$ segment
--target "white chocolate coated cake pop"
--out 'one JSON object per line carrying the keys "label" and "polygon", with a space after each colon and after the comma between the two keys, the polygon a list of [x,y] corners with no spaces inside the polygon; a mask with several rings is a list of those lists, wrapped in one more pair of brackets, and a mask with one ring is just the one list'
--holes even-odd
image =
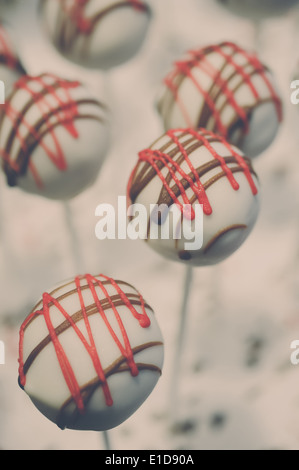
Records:
{"label": "white chocolate coated cake pop", "polygon": [[291,8],[298,4],[298,0],[217,0],[218,3],[227,8],[234,13],[241,16],[256,19],[260,19],[266,17],[277,16],[281,15]]}
{"label": "white chocolate coated cake pop", "polygon": [[0,22],[0,79],[4,82],[5,86],[5,90],[6,94],[10,91],[13,85],[25,72],[18,57],[15,47],[12,41],[8,30]]}
{"label": "white chocolate coated cake pop", "polygon": [[41,0],[40,8],[42,20],[46,33],[58,51],[68,59],[83,66],[93,68],[108,69],[122,64],[135,56],[146,38],[151,18],[151,11],[148,5],[141,0]]}
{"label": "white chocolate coated cake pop", "polygon": [[28,192],[57,200],[66,200],[74,197],[94,183],[105,157],[109,144],[109,137],[108,114],[106,107],[91,93],[89,89],[77,81],[69,81],[50,74],[45,74],[36,77],[24,76],[15,84],[14,89],[2,107],[0,118],[0,156],[2,160],[2,165],[9,186],[17,186]]}
{"label": "white chocolate coated cake pop", "polygon": [[[214,265],[225,259],[240,247],[254,227],[259,211],[259,184],[250,159],[246,157],[235,147],[227,143],[222,137],[205,130],[179,129],[168,131],[149,148],[140,152],[138,162],[131,175],[128,185],[128,198],[131,203],[145,206],[149,215],[146,228],[148,236],[146,240],[149,246],[167,258],[196,266]],[[192,233],[195,240],[201,229],[200,223],[197,226],[200,214],[202,218],[203,244],[186,249],[186,243],[190,242]],[[150,235],[151,223],[157,219],[154,212],[161,207],[159,223],[162,229],[158,237]],[[173,218],[173,213],[167,208],[178,207],[179,217]],[[163,236],[163,226],[170,227],[170,237]],[[182,227],[188,219],[192,230],[185,232]],[[197,213],[198,207],[202,207],[202,214]]]}
{"label": "white chocolate coated cake pop", "polygon": [[271,73],[268,68],[261,63],[255,54],[248,52],[231,42],[224,42],[219,44],[208,46],[198,50],[189,51],[184,59],[176,62],[173,69],[166,77],[157,103],[158,111],[163,121],[165,130],[181,127],[206,128],[225,137],[228,141],[240,148],[247,156],[254,157],[266,150],[276,136],[282,120],[282,104]]}
{"label": "white chocolate coated cake pop", "polygon": [[151,393],[161,374],[164,349],[162,336],[152,309],[137,290],[126,282],[118,281],[103,275],[92,276],[88,274],[60,284],[45,294],[21,326],[19,349],[19,383],[39,410],[62,429],[105,431],[119,425],[133,414]]}

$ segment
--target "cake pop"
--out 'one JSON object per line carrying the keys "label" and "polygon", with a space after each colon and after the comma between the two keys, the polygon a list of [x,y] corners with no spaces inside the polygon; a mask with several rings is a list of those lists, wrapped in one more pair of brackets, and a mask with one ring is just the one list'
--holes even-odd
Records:
{"label": "cake pop", "polygon": [[[149,148],[140,152],[138,162],[131,175],[128,187],[128,197],[130,202],[145,205],[148,213],[148,232],[153,219],[154,211],[161,207],[161,216],[159,220],[161,231],[159,237],[148,236],[147,243],[155,250],[167,258],[195,266],[215,265],[225,259],[240,247],[251,231],[256,221],[259,210],[258,180],[250,160],[235,147],[227,143],[224,138],[204,129],[195,130],[189,129],[177,129],[168,131]],[[190,240],[186,238],[182,227],[188,218],[192,226],[191,233],[196,234],[197,229],[195,208],[202,204],[203,230],[202,243],[199,248],[186,250],[186,245]],[[170,231],[169,238],[160,236],[164,226],[172,226],[175,222],[175,231]],[[178,207],[180,218],[170,221],[172,214],[169,209],[173,206]]]}
{"label": "cake pop", "polygon": [[51,74],[43,74],[37,77],[23,76],[17,81],[0,114],[0,154],[2,161],[2,166],[9,186],[17,186],[28,192],[57,200],[69,200],[93,184],[99,172],[108,148],[109,140],[108,115],[106,107],[84,86],[78,81],[71,81],[63,79]]}
{"label": "cake pop", "polygon": [[211,45],[195,51],[189,51],[184,59],[176,62],[174,68],[166,77],[157,104],[158,110],[166,130],[179,127],[206,128],[221,135],[227,140],[238,147],[249,157],[254,157],[262,153],[273,141],[278,131],[282,118],[282,104],[272,75],[269,69],[258,60],[257,56],[230,42],[225,42],[215,45]]}
{"label": "cake pop", "polygon": [[142,0],[73,0],[69,1],[61,0],[41,0],[40,5],[41,18],[48,37],[59,52],[70,60],[80,65],[91,68],[109,69],[127,61],[137,54],[146,37],[151,17],[151,11],[148,5]]}
{"label": "cake pop", "polygon": [[[127,190],[128,202],[145,206],[149,215],[146,228],[147,234],[151,235],[151,225],[158,222],[161,230],[158,237],[148,236],[146,240],[150,247],[168,259],[183,263],[186,269],[173,365],[170,400],[170,410],[175,422],[177,419],[180,366],[186,328],[188,304],[190,297],[194,267],[214,265],[224,260],[240,247],[254,227],[259,211],[259,183],[250,159],[244,156],[240,150],[226,141],[223,137],[205,129],[190,129],[170,129],[153,143],[151,147],[140,152],[138,161],[130,177]],[[202,242],[198,248],[186,249],[186,243],[190,241],[190,232],[195,237],[202,231]],[[182,228],[187,219],[192,227],[187,238]],[[170,238],[162,236],[164,227],[175,227],[173,231],[169,230]],[[202,207],[202,224],[197,225],[198,207]],[[173,217],[172,207],[177,208],[180,217]],[[160,218],[155,214],[159,208]]]}
{"label": "cake pop", "polygon": [[298,0],[217,0],[218,3],[227,8],[234,13],[241,16],[248,17],[246,18],[260,19],[263,17],[275,16],[279,16],[291,8],[298,4]]}
{"label": "cake pop", "polygon": [[62,283],[45,293],[20,328],[19,359],[19,382],[34,404],[47,418],[55,423],[62,429],[105,431],[119,425],[136,411],[153,390],[160,376],[163,363],[163,339],[152,309],[137,290],[126,282],[118,281],[103,275],[94,276],[87,274]]}
{"label": "cake pop", "polygon": [[11,89],[13,85],[20,77],[20,76],[26,74],[17,55],[15,48],[8,31],[0,22],[0,79],[4,82],[6,95]]}

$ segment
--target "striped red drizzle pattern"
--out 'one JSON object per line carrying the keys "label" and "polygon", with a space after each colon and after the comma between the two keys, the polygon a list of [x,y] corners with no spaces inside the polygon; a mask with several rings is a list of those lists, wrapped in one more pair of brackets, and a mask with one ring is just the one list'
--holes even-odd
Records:
{"label": "striped red drizzle pattern", "polygon": [[[198,174],[198,169],[194,167],[189,156],[188,152],[180,139],[185,136],[192,138],[207,149],[211,155],[211,160],[216,160],[221,168],[223,173],[229,181],[232,188],[237,191],[239,189],[239,185],[235,178],[232,170],[228,165],[225,158],[218,153],[213,146],[213,142],[220,142],[228,149],[228,154],[234,158],[235,162],[240,168],[246,177],[252,191],[253,195],[257,195],[257,189],[252,176],[250,167],[241,155],[222,137],[204,129],[195,130],[193,129],[177,129],[167,131],[166,134],[175,145],[178,150],[180,162],[179,163],[167,153],[161,150],[149,148],[144,150],[139,153],[139,160],[132,173],[128,185],[128,198],[131,199],[131,193],[137,168],[143,162],[153,169],[155,174],[160,178],[164,188],[169,195],[173,203],[177,205],[187,218],[195,219],[195,212],[192,207],[190,212],[184,212],[184,205],[193,205],[187,194],[187,188],[192,188],[192,195],[196,196],[199,204],[202,204],[204,213],[208,215],[212,214],[212,208],[204,186]],[[187,163],[188,172],[182,169],[182,161]],[[167,178],[162,172],[165,167],[168,172]],[[178,189],[176,193],[171,187],[171,183]],[[182,182],[187,182],[186,187]],[[178,198],[181,197],[182,201]]]}
{"label": "striped red drizzle pattern", "polygon": [[[215,92],[215,86],[221,93],[221,97],[225,97],[226,102],[225,105],[233,108],[235,113],[243,124],[243,130],[245,134],[249,132],[249,114],[238,102],[231,84],[232,79],[237,75],[241,78],[242,84],[247,86],[249,92],[257,103],[263,99],[254,83],[253,77],[259,75],[268,91],[271,99],[274,103],[279,121],[282,121],[282,106],[281,101],[276,92],[267,75],[267,69],[259,60],[257,56],[244,50],[231,42],[223,42],[221,44],[207,47],[202,49],[189,51],[189,55],[188,60],[176,61],[174,70],[168,74],[164,81],[169,90],[171,91],[184,117],[187,127],[194,127],[185,104],[180,97],[179,90],[181,81],[178,78],[188,77],[203,98],[206,106],[210,114],[215,120],[215,128],[212,130],[219,132],[224,137],[228,138],[229,127],[224,123],[222,115],[222,110],[218,108],[217,100],[212,95],[211,90],[207,90],[203,84],[196,77],[194,72],[197,68],[211,79],[212,88]],[[214,52],[224,59],[224,66],[219,69],[215,66],[209,56]],[[229,77],[225,77],[223,72],[228,65],[232,67],[232,72]],[[242,56],[245,60],[245,65],[240,65],[236,58],[237,54]],[[202,125],[198,127],[206,127]]]}
{"label": "striped red drizzle pattern", "polygon": [[[105,286],[109,285],[117,295],[120,300],[122,305],[126,306],[129,312],[142,328],[148,328],[150,325],[150,320],[146,312],[144,299],[138,294],[136,303],[140,304],[141,310],[141,314],[137,311],[133,304],[117,282],[107,276],[101,275],[95,277],[88,274],[84,276],[79,276],[75,278],[76,291],[81,307],[81,313],[87,333],[86,337],[79,328],[71,315],[66,311],[58,300],[54,296],[47,293],[43,294],[42,309],[32,312],[21,326],[20,332],[19,355],[19,376],[20,384],[23,388],[26,383],[26,360],[24,365],[23,353],[24,335],[27,328],[34,319],[41,316],[44,318],[51,341],[54,347],[57,358],[66,383],[79,411],[84,412],[85,407],[80,386],[78,382],[74,371],[60,341],[57,329],[53,326],[50,309],[55,307],[55,310],[60,312],[62,317],[62,321],[67,321],[74,332],[80,340],[92,361],[96,373],[102,384],[104,394],[107,406],[112,406],[113,401],[99,355],[96,349],[95,343],[83,295],[82,286],[82,281],[84,281],[84,287],[86,290],[86,284],[93,297],[98,313],[104,321],[108,333],[113,339],[130,370],[132,376],[137,376],[139,372],[125,327],[112,298]],[[119,338],[114,330],[102,305],[97,290],[104,294],[105,301],[109,303],[109,310],[113,312],[113,316],[116,320],[121,333]]]}
{"label": "striped red drizzle pattern", "polygon": [[[91,2],[90,0],[72,0],[67,2],[64,0],[60,0],[64,12],[72,21],[77,27],[81,34],[90,34],[94,26],[94,22],[93,18],[88,18],[86,14],[86,10],[88,6]],[[118,5],[131,5],[132,7],[142,11],[144,10],[144,3],[140,0],[128,0],[124,1],[116,1],[115,4]]]}

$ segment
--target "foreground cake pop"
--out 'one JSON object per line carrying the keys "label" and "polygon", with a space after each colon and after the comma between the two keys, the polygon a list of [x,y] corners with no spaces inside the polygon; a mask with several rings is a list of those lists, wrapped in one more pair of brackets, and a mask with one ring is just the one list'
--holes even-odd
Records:
{"label": "foreground cake pop", "polygon": [[60,284],[45,294],[21,326],[20,332],[19,383],[39,410],[49,419],[63,429],[106,431],[120,424],[135,412],[153,390],[160,376],[163,362],[163,339],[152,309],[137,290],[126,282],[118,281],[103,275],[84,275]]}
{"label": "foreground cake pop", "polygon": [[94,68],[109,69],[125,62],[132,58],[139,50],[145,39],[149,26],[151,15],[150,7],[143,0],[73,0],[69,1],[61,0],[41,0],[40,7],[42,22],[48,36],[58,51],[70,60],[83,66]]}
{"label": "foreground cake pop", "polygon": [[[147,208],[148,217],[147,224],[147,243],[155,250],[167,258],[196,266],[213,265],[225,259],[240,247],[251,231],[256,221],[259,210],[259,184],[250,160],[235,147],[230,145],[221,137],[206,130],[179,129],[168,131],[149,148],[139,153],[139,160],[131,176],[128,186],[129,203],[141,204]],[[187,250],[186,243],[190,243],[190,235],[198,236],[201,228],[197,221],[201,215],[203,223],[203,238],[200,246]],[[153,220],[158,220],[161,228],[159,236],[150,237]],[[175,233],[171,228],[169,238],[162,236],[163,227],[175,227]],[[192,228],[186,235],[182,228],[188,219]],[[179,218],[173,218],[172,207],[176,207],[179,212]],[[203,210],[202,214],[196,214],[196,208],[201,203]],[[159,220],[154,213],[161,206],[161,216]]]}
{"label": "foreground cake pop", "polygon": [[8,31],[0,22],[0,79],[4,82],[6,94],[10,91],[13,85],[25,72],[18,57],[15,47]]}
{"label": "foreground cake pop", "polygon": [[217,0],[217,2],[226,7],[232,12],[245,17],[257,19],[261,19],[262,17],[277,16],[281,15],[291,8],[298,4],[298,0]]}
{"label": "foreground cake pop", "polygon": [[28,192],[57,200],[66,200],[72,198],[93,184],[98,175],[109,145],[109,130],[107,109],[89,90],[78,81],[69,81],[50,74],[44,74],[36,77],[24,76],[15,85],[5,104],[1,107],[0,122],[0,154],[3,169],[9,186],[17,186]]}
{"label": "foreground cake pop", "polygon": [[201,128],[203,127],[220,134],[243,151],[247,156],[252,157],[259,155],[272,143],[278,131],[282,118],[282,104],[270,70],[260,62],[254,54],[248,52],[231,42],[224,42],[220,44],[212,45],[193,51],[189,51],[184,59],[175,63],[174,68],[165,79],[157,105],[164,125],[165,130],[181,127]]}

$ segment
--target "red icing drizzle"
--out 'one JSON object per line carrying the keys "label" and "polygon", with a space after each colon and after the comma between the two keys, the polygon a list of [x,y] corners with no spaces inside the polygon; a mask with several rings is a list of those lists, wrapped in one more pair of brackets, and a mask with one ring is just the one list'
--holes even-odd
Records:
{"label": "red icing drizzle", "polygon": [[[190,207],[191,202],[181,181],[180,177],[188,182],[189,186],[197,197],[199,204],[202,204],[204,213],[207,215],[212,215],[212,209],[204,187],[197,172],[192,163],[184,146],[177,137],[177,133],[189,134],[194,137],[208,149],[214,159],[219,161],[222,169],[234,190],[238,190],[239,186],[231,170],[227,165],[224,158],[218,154],[207,138],[211,137],[217,140],[227,147],[229,153],[235,157],[236,161],[241,167],[247,179],[253,194],[257,195],[257,189],[248,166],[244,159],[231,146],[225,139],[204,129],[199,129],[198,132],[192,129],[177,129],[175,130],[170,130],[166,133],[178,147],[182,155],[190,170],[189,174],[182,169],[182,165],[173,160],[168,154],[154,149],[148,149],[144,150],[139,153],[139,160],[147,163],[154,168],[162,183],[175,204],[179,207],[184,216],[193,220],[195,217],[195,211],[191,206],[191,211],[184,211],[184,204]],[[169,172],[172,178],[172,182],[178,186],[183,202],[181,202],[172,190],[169,184],[157,164],[157,162],[162,162]],[[128,194],[130,189],[136,168],[132,174],[128,186]],[[193,177],[189,176],[191,172]]]}
{"label": "red icing drizzle", "polygon": [[9,68],[14,69],[17,67],[18,62],[13,51],[9,45],[7,41],[7,36],[5,31],[3,27],[0,26],[0,54],[3,54],[5,58],[6,62],[6,64]]}
{"label": "red icing drizzle", "polygon": [[[139,323],[142,328],[146,328],[150,326],[150,320],[146,313],[144,301],[139,293],[139,300],[141,304],[142,313],[138,313],[124,292],[114,280],[103,275],[98,276],[103,280],[100,280],[88,274],[75,278],[76,288],[81,307],[83,318],[87,333],[87,339],[72,318],[57,300],[47,293],[43,294],[43,306],[42,310],[31,313],[22,325],[20,331],[19,356],[19,370],[20,384],[24,387],[26,383],[26,376],[24,372],[23,351],[24,334],[27,327],[32,320],[38,316],[43,316],[52,342],[54,346],[57,358],[66,383],[79,411],[84,412],[85,407],[79,384],[69,360],[61,344],[51,320],[50,311],[51,306],[56,307],[81,341],[93,363],[95,371],[100,380],[103,385],[103,390],[107,406],[113,406],[113,401],[101,362],[100,358],[97,352],[93,335],[88,317],[81,287],[81,281],[86,280],[99,314],[104,321],[108,332],[111,335],[121,354],[126,360],[131,372],[132,376],[137,376],[139,372],[136,364],[134,360],[134,356],[127,333],[120,316],[115,306],[102,281],[109,281],[109,282],[133,316]],[[121,332],[121,338],[119,338],[110,323],[98,297],[95,286],[100,289],[108,301]]]}
{"label": "red icing drizzle", "polygon": [[[85,11],[86,8],[90,2],[90,0],[73,0],[67,4],[64,0],[59,0],[61,1],[63,10],[77,27],[79,31],[83,34],[89,34],[92,30],[94,26],[93,19],[86,16]],[[141,0],[127,0],[124,2],[115,2],[116,4],[120,3],[120,4],[124,3],[130,5],[137,10],[144,10],[144,5]]]}
{"label": "red icing drizzle", "polygon": [[92,30],[93,24],[92,20],[85,17],[85,13],[84,9],[90,2],[90,0],[73,0],[68,7],[63,0],[62,2],[62,6],[64,10],[69,16],[70,18],[77,27],[80,32],[88,34]]}
{"label": "red icing drizzle", "polygon": [[[222,71],[217,69],[209,60],[209,56],[208,52],[216,52],[225,59],[242,78],[244,82],[248,87],[253,96],[257,100],[261,98],[249,73],[246,72],[246,68],[250,64],[263,80],[275,105],[277,114],[279,121],[282,121],[282,109],[281,102],[267,76],[265,72],[265,68],[254,54],[248,53],[231,42],[226,42],[219,45],[212,46],[196,51],[189,51],[191,58],[184,61],[177,61],[175,64],[176,68],[168,75],[164,81],[167,87],[170,89],[179,105],[188,126],[193,127],[189,116],[185,106],[179,95],[179,88],[175,82],[177,76],[181,75],[188,76],[203,97],[211,112],[216,122],[217,130],[226,138],[229,130],[222,121],[220,112],[216,109],[216,104],[213,99],[209,94],[201,85],[194,75],[192,69],[196,67],[208,75],[226,97],[228,104],[233,108],[244,124],[244,132],[248,134],[249,128],[249,118],[245,111],[236,101],[233,90],[229,89],[229,81],[222,77]],[[224,47],[231,47],[233,54],[237,53],[242,55],[246,58],[247,62],[246,66],[237,63],[232,54],[225,52]]]}
{"label": "red icing drizzle", "polygon": [[[64,80],[51,75],[35,77],[24,76],[15,83],[15,90],[22,90],[30,95],[33,101],[35,106],[39,108],[40,118],[44,118],[44,123],[54,145],[54,150],[40,138],[39,132],[19,110],[14,108],[10,101],[6,102],[4,106],[6,117],[10,119],[16,136],[19,140],[22,151],[27,155],[29,150],[24,133],[19,128],[24,125],[29,135],[32,135],[43,149],[49,158],[59,171],[66,171],[67,165],[64,153],[58,138],[55,132],[55,125],[60,124],[65,128],[75,140],[79,135],[74,124],[74,120],[78,115],[78,110],[76,101],[72,97],[70,91],[81,84],[78,82]],[[43,184],[33,163],[29,160],[28,167],[32,173],[38,187],[42,188]],[[10,159],[9,154],[5,154],[1,149],[2,156],[17,173],[20,169],[18,163]],[[53,80],[52,84],[45,78],[50,76]],[[53,121],[53,115],[56,120],[54,126]]]}

